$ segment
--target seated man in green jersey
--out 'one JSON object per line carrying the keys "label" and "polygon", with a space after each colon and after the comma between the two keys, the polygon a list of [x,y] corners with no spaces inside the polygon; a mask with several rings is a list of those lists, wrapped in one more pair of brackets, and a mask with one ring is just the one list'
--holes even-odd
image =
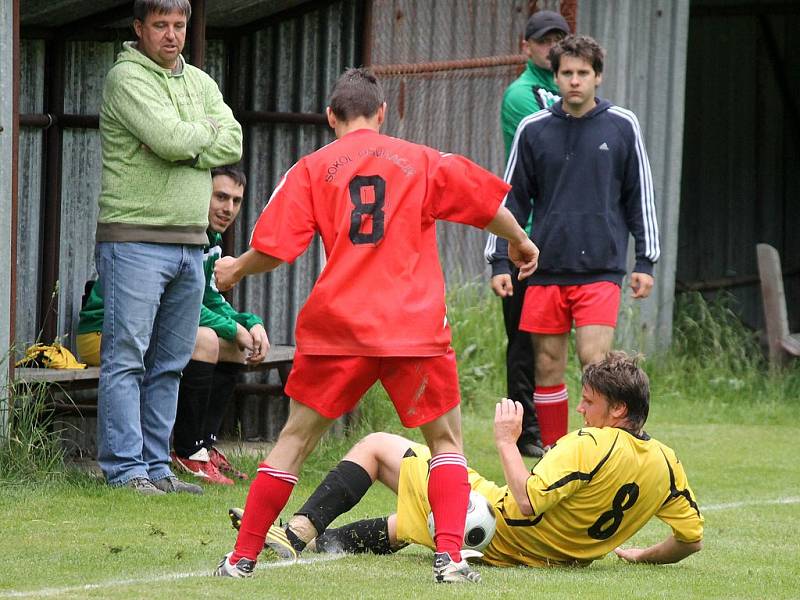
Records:
{"label": "seated man in green jersey", "polygon": [[[173,451],[171,458],[176,467],[206,482],[230,485],[233,478],[246,479],[246,475],[235,469],[215,445],[224,414],[233,391],[237,375],[246,363],[261,362],[269,349],[269,341],[261,318],[249,313],[236,311],[217,290],[213,277],[214,264],[221,255],[222,235],[238,216],[243,200],[246,176],[238,167],[225,166],[212,169],[212,193],[208,214],[208,243],[204,250],[205,288],[194,350],[190,361],[184,369],[179,390],[176,419],[173,431]],[[104,313],[102,283],[98,280],[93,286],[81,312],[76,347],[83,361],[91,365],[99,365],[101,335]]]}
{"label": "seated man in green jersey", "polygon": [[[559,439],[531,471],[526,468],[516,443],[520,432],[523,412],[520,403],[503,398],[496,406],[495,441],[508,485],[499,486],[469,469],[469,484],[493,505],[497,518],[497,529],[481,560],[495,566],[586,565],[612,551],[628,562],[674,563],[702,549],[703,520],[682,466],[671,449],[642,431],[649,411],[649,381],[635,359],[622,352],[611,352],[601,361],[588,366],[584,372],[582,398],[576,410],[584,416],[585,426]],[[360,441],[329,474],[282,530],[272,527],[266,543],[284,557],[296,556],[300,550],[391,553],[412,542],[434,548],[426,522],[430,509],[426,495],[429,452],[426,447],[396,435],[374,432]],[[334,529],[325,529],[336,517],[353,507],[376,479],[398,494],[397,512],[387,517],[359,521]],[[668,524],[673,532],[662,542],[647,548],[620,548],[654,516]]]}

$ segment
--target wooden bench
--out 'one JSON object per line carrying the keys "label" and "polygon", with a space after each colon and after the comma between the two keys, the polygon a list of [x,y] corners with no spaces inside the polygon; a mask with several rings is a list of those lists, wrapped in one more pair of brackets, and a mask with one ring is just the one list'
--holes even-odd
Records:
{"label": "wooden bench", "polygon": [[[54,386],[53,392],[68,392],[74,390],[97,389],[100,367],[89,367],[81,369],[15,368],[14,373],[14,380],[19,383],[38,384],[50,384]],[[237,384],[235,394],[257,395],[266,397],[281,396],[294,358],[295,346],[273,345],[262,362],[255,365],[249,365],[245,372],[262,372],[277,369],[281,384],[246,383],[242,382]],[[69,401],[69,398],[57,397],[64,395],[52,393],[51,397],[53,410],[58,413],[77,413],[83,416],[96,413],[96,404],[80,404]]]}
{"label": "wooden bench", "polygon": [[762,243],[756,245],[758,267],[763,301],[770,363],[777,366],[785,363],[788,358],[800,356],[800,333],[790,333],[780,257],[778,251],[771,245]]}

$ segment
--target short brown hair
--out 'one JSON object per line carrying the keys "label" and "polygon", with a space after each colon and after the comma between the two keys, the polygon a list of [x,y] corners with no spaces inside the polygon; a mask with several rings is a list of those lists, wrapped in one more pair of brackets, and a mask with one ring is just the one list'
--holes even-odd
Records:
{"label": "short brown hair", "polygon": [[246,187],[247,178],[244,172],[237,163],[236,165],[230,165],[212,168],[211,173],[212,178],[219,176],[226,176],[233,180],[239,186]]}
{"label": "short brown hair", "polygon": [[191,5],[189,0],[135,0],[133,12],[135,19],[143,22],[148,15],[152,13],[161,14],[167,14],[176,11],[186,15],[187,22],[191,17]]}
{"label": "short brown hair", "polygon": [[649,413],[650,390],[648,375],[637,365],[640,359],[639,355],[630,356],[623,351],[611,351],[603,359],[587,366],[582,375],[582,385],[591,389],[606,397],[610,405],[615,406],[622,404],[627,407],[627,419],[634,432],[638,432],[643,428]]}
{"label": "short brown hair", "polygon": [[578,35],[569,35],[553,46],[549,53],[549,58],[551,65],[552,71],[557,74],[560,66],[561,57],[565,55],[582,59],[589,63],[597,74],[603,73],[603,63],[605,55],[605,50],[592,38],[588,36]]}
{"label": "short brown hair", "polygon": [[381,85],[376,76],[367,68],[349,68],[338,78],[332,90],[329,106],[336,118],[344,122],[348,122],[359,117],[369,118],[375,115],[384,102],[385,96]]}

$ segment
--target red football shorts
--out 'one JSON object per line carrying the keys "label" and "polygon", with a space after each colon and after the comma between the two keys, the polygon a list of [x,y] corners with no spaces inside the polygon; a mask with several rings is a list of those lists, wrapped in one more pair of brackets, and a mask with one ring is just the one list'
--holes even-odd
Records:
{"label": "red football shorts", "polygon": [[616,327],[621,294],[621,287],[613,282],[602,281],[583,285],[565,285],[529,286],[526,291],[519,327],[521,331],[543,334],[561,334],[569,332],[574,318],[576,327],[591,325],[600,325]]}
{"label": "red football shorts", "polygon": [[292,369],[285,387],[286,394],[295,400],[313,409],[326,418],[335,419],[354,408],[366,392],[376,381],[380,381],[391,399],[403,425],[408,428],[418,427],[443,415],[460,403],[460,395],[454,349],[449,348],[446,354],[432,357],[382,357],[307,355],[296,351]]}

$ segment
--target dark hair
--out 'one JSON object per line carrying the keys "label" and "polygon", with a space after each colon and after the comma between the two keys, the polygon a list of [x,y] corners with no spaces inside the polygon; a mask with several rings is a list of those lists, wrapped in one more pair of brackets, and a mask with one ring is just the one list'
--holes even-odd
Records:
{"label": "dark hair", "polygon": [[186,16],[187,22],[191,17],[191,5],[189,0],[135,0],[133,9],[134,19],[138,20],[143,22],[149,13],[163,14],[167,14],[174,11],[178,11]]}
{"label": "dark hair", "polygon": [[361,117],[369,118],[375,115],[384,102],[384,93],[382,87],[376,77],[368,68],[349,68],[337,79],[332,91],[329,106],[336,118],[345,122]]}
{"label": "dark hair", "polygon": [[611,406],[622,404],[627,407],[627,419],[633,432],[638,432],[643,428],[649,413],[649,403],[650,399],[649,380],[645,372],[638,366],[639,356],[630,356],[621,351],[613,351],[606,354],[605,358],[586,367],[582,376],[582,385],[587,387],[605,396]]}
{"label": "dark hair", "polygon": [[237,184],[245,188],[247,179],[245,174],[238,164],[234,165],[230,165],[217,167],[211,169],[211,177],[226,176],[232,179]]}
{"label": "dark hair", "polygon": [[605,50],[592,38],[588,36],[578,35],[569,35],[553,46],[549,53],[549,58],[553,73],[557,74],[560,66],[561,57],[565,55],[577,58],[583,59],[591,65],[597,75],[603,73],[603,63],[605,55]]}

